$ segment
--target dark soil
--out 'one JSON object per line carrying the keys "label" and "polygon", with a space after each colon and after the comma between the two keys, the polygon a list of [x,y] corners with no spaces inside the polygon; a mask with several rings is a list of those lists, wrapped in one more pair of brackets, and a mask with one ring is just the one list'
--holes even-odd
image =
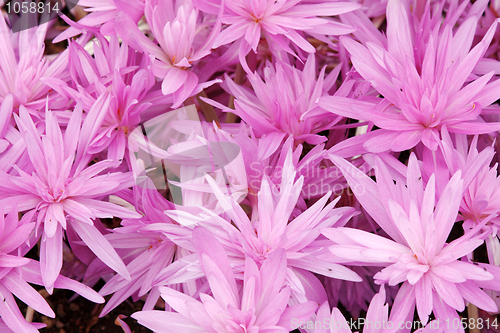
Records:
{"label": "dark soil", "polygon": [[[42,315],[36,312],[33,317],[33,322],[42,322],[48,325],[46,328],[40,329],[40,333],[96,333],[100,332],[113,333],[124,333],[123,329],[114,323],[119,314],[128,316],[122,320],[127,323],[133,333],[151,333],[151,330],[139,325],[135,319],[129,317],[133,313],[142,309],[143,302],[138,302],[134,303],[130,300],[123,303],[101,319],[98,315],[105,304],[96,304],[81,297],[78,297],[70,302],[67,301],[74,295],[74,291],[60,290],[55,289],[53,295],[49,295],[44,291],[41,292],[49,304],[56,314],[56,318],[53,319]],[[26,314],[26,305],[20,304],[21,311]]]}

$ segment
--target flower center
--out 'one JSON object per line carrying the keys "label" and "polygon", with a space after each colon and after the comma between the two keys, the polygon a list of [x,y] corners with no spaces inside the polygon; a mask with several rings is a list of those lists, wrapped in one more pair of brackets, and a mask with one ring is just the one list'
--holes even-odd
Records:
{"label": "flower center", "polygon": [[55,188],[57,189],[46,188],[45,193],[43,193],[42,198],[45,202],[51,203],[56,202],[60,202],[68,197],[66,190],[63,188]]}
{"label": "flower center", "polygon": [[225,330],[225,333],[256,333],[260,330],[254,325],[255,319],[255,315],[251,310],[244,312],[238,309],[228,308],[231,315],[230,317],[223,320],[223,326]]}
{"label": "flower center", "polygon": [[226,332],[229,333],[246,333],[248,332],[246,326],[247,325],[239,324],[239,325],[232,321],[229,321],[226,326]]}
{"label": "flower center", "polygon": [[261,19],[262,18],[256,17],[252,12],[251,16],[253,20],[255,23],[259,23]]}

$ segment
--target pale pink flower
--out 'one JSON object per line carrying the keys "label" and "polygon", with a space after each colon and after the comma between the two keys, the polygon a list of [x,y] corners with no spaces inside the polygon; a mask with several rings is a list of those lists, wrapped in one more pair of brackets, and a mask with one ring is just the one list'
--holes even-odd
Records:
{"label": "pale pink flower", "polygon": [[[286,279],[292,288],[292,295],[297,301],[314,300],[320,304],[328,297],[318,279],[312,273],[339,279],[354,281],[362,281],[356,273],[341,265],[316,259],[319,254],[328,252],[325,248],[332,243],[320,235],[320,229],[332,227],[333,225],[342,226],[356,213],[352,207],[334,208],[340,197],[327,204],[332,192],[328,192],[310,207],[294,218],[290,217],[294,211],[301,193],[304,176],[296,178],[296,172],[292,162],[292,153],[289,149],[285,160],[280,183],[276,185],[264,174],[251,219],[237,202],[224,194],[214,180],[206,178],[219,202],[225,211],[225,216],[221,217],[206,209],[206,218],[191,219],[213,231],[221,242],[227,247],[236,272],[243,272],[245,258],[250,257],[259,265],[263,265],[274,252],[284,250],[286,254],[287,274]],[[166,211],[174,219],[175,215]]]}
{"label": "pale pink flower", "polygon": [[295,0],[237,0],[225,1],[195,0],[194,3],[203,11],[215,15],[223,8],[224,11],[220,20],[228,26],[217,37],[214,47],[224,45],[239,40],[239,55],[240,61],[247,72],[251,72],[244,58],[252,48],[255,53],[263,33],[269,44],[272,44],[274,49],[286,51],[293,54],[292,50],[289,45],[290,41],[299,49],[309,53],[315,53],[315,49],[304,37],[303,32],[325,39],[325,35],[337,35],[348,34],[355,30],[349,26],[324,17],[337,15],[359,9],[360,5],[349,2],[308,3],[307,1]]}
{"label": "pale pink flower", "polygon": [[53,40],[53,43],[57,43],[75,36],[83,32],[91,31],[94,32],[98,31],[105,36],[112,36],[116,34],[115,29],[115,19],[120,12],[123,12],[130,16],[134,22],[138,22],[144,14],[144,4],[145,0],[79,0],[77,5],[84,7],[84,11],[90,12],[76,23],[71,21],[67,18],[64,19],[71,26]]}
{"label": "pale pink flower", "polygon": [[40,136],[31,118],[21,105],[20,117],[16,117],[17,125],[23,130],[31,165],[23,170],[17,167],[18,176],[10,175],[0,171],[1,185],[0,204],[6,209],[16,206],[22,211],[37,210],[37,228],[43,221],[43,231],[40,254],[42,274],[45,286],[50,292],[62,266],[62,250],[63,232],[67,223],[67,215],[74,219],[72,223],[74,228],[90,248],[114,269],[128,278],[129,275],[123,263],[105,240],[101,233],[94,227],[92,219],[98,217],[141,217],[137,213],[101,199],[119,190],[133,186],[133,176],[129,173],[117,173],[100,174],[114,163],[108,160],[99,162],[89,167],[78,162],[77,147],[79,142],[82,113],[80,106],[76,108],[63,135],[56,116],[50,111],[46,111],[45,134]]}
{"label": "pale pink flower", "polygon": [[203,293],[199,294],[201,302],[189,296],[167,287],[160,288],[161,296],[176,312],[159,311],[142,311],[131,315],[141,324],[159,333],[169,333],[173,331],[222,333],[245,332],[251,333],[264,332],[289,333],[291,318],[308,319],[318,306],[313,302],[308,302],[292,306],[287,306],[291,291],[290,286],[285,284],[286,268],[286,256],[284,250],[273,252],[259,269],[256,263],[248,256],[245,260],[245,267],[243,285],[240,292],[227,256],[222,246],[210,232],[198,226],[193,232],[193,240],[202,266],[208,281],[213,297]]}
{"label": "pale pink flower", "polygon": [[208,36],[201,32],[208,27],[206,23],[201,23],[201,17],[198,11],[189,0],[184,1],[164,0],[147,0],[145,6],[145,16],[154,37],[159,46],[146,37],[129,16],[123,13],[118,16],[115,28],[118,35],[136,49],[142,51],[152,59],[153,73],[162,80],[162,91],[164,95],[172,94],[173,100],[172,109],[178,108],[189,97],[195,95],[205,88],[219,81],[215,80],[200,83],[196,73],[191,68],[193,63],[208,55],[214,46],[214,41],[220,27],[219,20]]}
{"label": "pale pink flower", "polygon": [[[22,219],[18,221],[18,211],[14,208],[5,218],[2,211],[0,211],[0,315],[0,331],[5,332],[26,332],[33,333],[38,332],[37,328],[41,328],[40,323],[28,323],[19,310],[13,295],[32,308],[46,316],[54,318],[55,314],[42,296],[28,283],[42,284],[36,277],[40,270],[40,263],[20,256],[23,252],[20,247],[29,242],[29,238],[36,224],[31,221],[35,212],[24,214]],[[100,303],[104,301],[96,292],[74,281],[67,283],[69,279],[59,276],[56,280],[55,285],[60,288],[73,289],[85,297]]]}
{"label": "pale pink flower", "polygon": [[332,160],[342,171],[354,193],[365,209],[393,240],[360,230],[348,228],[332,228],[321,232],[338,244],[329,248],[336,262],[364,265],[385,266],[385,268],[374,276],[375,282],[379,284],[385,283],[396,285],[403,282],[396,297],[391,318],[395,321],[404,320],[413,311],[415,303],[421,322],[427,323],[429,315],[434,311],[437,318],[444,318],[450,313],[457,315],[453,310],[463,311],[465,307],[464,299],[488,311],[496,311],[496,304],[479,287],[483,281],[494,280],[494,275],[468,262],[456,260],[466,255],[483,243],[484,235],[476,235],[477,228],[448,244],[446,240],[457,217],[463,190],[463,182],[460,171],[454,174],[437,203],[435,203],[435,177],[432,175],[424,189],[416,159],[412,153],[408,167],[406,184],[399,182],[394,184],[393,179],[380,159],[377,163],[377,183],[343,159],[330,155]]}
{"label": "pale pink flower", "polygon": [[[68,52],[63,52],[50,62],[44,55],[44,41],[48,25],[44,23],[38,27],[25,30],[14,34],[7,26],[4,16],[0,14],[0,104],[11,94],[12,100],[6,104],[17,112],[21,104],[34,113],[46,105],[46,97],[50,94],[49,104],[52,109],[57,109],[67,104],[67,100],[63,99],[51,92],[50,87],[41,81],[45,78],[49,77],[67,80],[67,68]],[[0,122],[0,128],[4,125]]]}
{"label": "pale pink flower", "polygon": [[226,73],[225,78],[226,90],[235,97],[235,110],[226,107],[219,103],[205,99],[209,103],[227,112],[233,112],[244,120],[247,124],[251,126],[258,138],[268,134],[267,140],[275,145],[280,143],[287,134],[292,134],[297,144],[305,141],[311,144],[320,144],[328,139],[316,133],[329,129],[344,117],[334,115],[317,105],[317,100],[326,94],[333,86],[340,69],[340,65],[325,78],[326,65],[321,70],[317,80],[316,75],[316,60],[314,55],[309,55],[302,71],[278,60],[274,66],[269,61],[263,71],[265,76],[261,78],[257,73],[247,75],[253,90],[235,84]]}
{"label": "pale pink flower", "polygon": [[[339,97],[324,97],[319,101],[320,106],[337,114],[364,121],[371,121],[381,129],[342,142],[337,149],[343,146],[356,143],[371,152],[398,151],[409,149],[421,142],[432,151],[437,149],[441,127],[445,124],[450,132],[465,134],[478,134],[494,132],[500,129],[500,123],[487,123],[481,118],[482,110],[500,98],[499,90],[500,80],[490,82],[494,72],[469,80],[472,70],[485,53],[496,31],[497,21],[493,23],[481,41],[471,49],[474,33],[477,26],[477,17],[473,16],[464,21],[453,35],[452,30],[457,15],[449,15],[442,26],[437,25],[433,30],[426,26],[431,24],[428,15],[420,22],[411,23],[410,14],[402,1],[390,0],[387,7],[387,46],[368,41],[363,45],[347,37],[341,37],[341,41],[351,55],[354,68],[385,98],[378,101],[367,102],[355,101]],[[441,12],[437,12],[440,18],[431,22],[441,22]]]}

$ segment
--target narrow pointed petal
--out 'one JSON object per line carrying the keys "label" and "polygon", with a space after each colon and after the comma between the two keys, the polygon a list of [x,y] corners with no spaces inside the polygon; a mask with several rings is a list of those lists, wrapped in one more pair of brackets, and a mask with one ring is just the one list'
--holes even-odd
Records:
{"label": "narrow pointed petal", "polygon": [[28,283],[24,281],[20,275],[13,271],[11,273],[6,275],[2,280],[2,284],[14,294],[15,296],[38,312],[43,314],[48,317],[55,318],[55,314],[42,296],[32,287]]}
{"label": "narrow pointed petal", "polygon": [[86,223],[73,220],[71,223],[73,228],[85,243],[95,254],[99,258],[107,265],[127,280],[131,280],[130,274],[122,260],[107,239],[96,229],[94,225],[90,225]]}
{"label": "narrow pointed petal", "polygon": [[62,267],[63,255],[62,236],[62,227],[58,225],[53,237],[50,238],[44,235],[42,236],[40,260],[43,283],[50,295],[54,287],[54,283],[58,276]]}
{"label": "narrow pointed petal", "polygon": [[149,310],[151,311],[142,311],[134,313],[131,317],[137,320],[142,325],[156,332],[161,333],[181,332],[186,333],[203,333],[207,331],[205,329],[197,325],[189,319],[179,314],[165,311]]}

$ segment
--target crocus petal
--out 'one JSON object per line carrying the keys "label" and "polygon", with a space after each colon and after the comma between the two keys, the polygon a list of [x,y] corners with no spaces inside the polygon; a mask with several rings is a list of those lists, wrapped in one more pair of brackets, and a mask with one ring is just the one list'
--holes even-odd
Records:
{"label": "crocus petal", "polygon": [[55,281],[59,275],[62,265],[63,258],[62,257],[63,253],[62,238],[62,227],[58,224],[53,237],[48,237],[44,234],[42,237],[40,252],[41,273],[43,279],[43,283],[50,295],[52,293]]}
{"label": "crocus petal", "polygon": [[124,263],[106,238],[92,225],[74,220],[72,222],[72,226],[77,233],[85,243],[96,255],[100,259],[111,268],[126,279],[130,281],[131,279],[130,275]]}
{"label": "crocus petal", "polygon": [[51,318],[55,318],[55,314],[42,296],[32,287],[26,282],[21,278],[23,277],[16,273],[18,272],[12,271],[5,276],[2,280],[3,285],[13,293],[17,297],[26,304],[27,304],[35,310]]}
{"label": "crocus petal", "polygon": [[13,297],[9,291],[0,283],[0,293],[2,297],[0,304],[0,315],[2,319],[7,325],[11,329],[15,332],[38,333],[38,330],[24,319]]}
{"label": "crocus petal", "polygon": [[168,70],[166,75],[163,80],[161,88],[162,88],[162,93],[165,95],[171,94],[178,90],[182,86],[186,80],[188,76],[188,71],[173,67]]}
{"label": "crocus petal", "polygon": [[151,310],[149,311],[142,311],[132,314],[131,317],[137,320],[142,325],[156,332],[161,333],[179,332],[188,333],[201,333],[206,332],[206,330],[192,322],[191,320],[177,313],[163,311]]}

